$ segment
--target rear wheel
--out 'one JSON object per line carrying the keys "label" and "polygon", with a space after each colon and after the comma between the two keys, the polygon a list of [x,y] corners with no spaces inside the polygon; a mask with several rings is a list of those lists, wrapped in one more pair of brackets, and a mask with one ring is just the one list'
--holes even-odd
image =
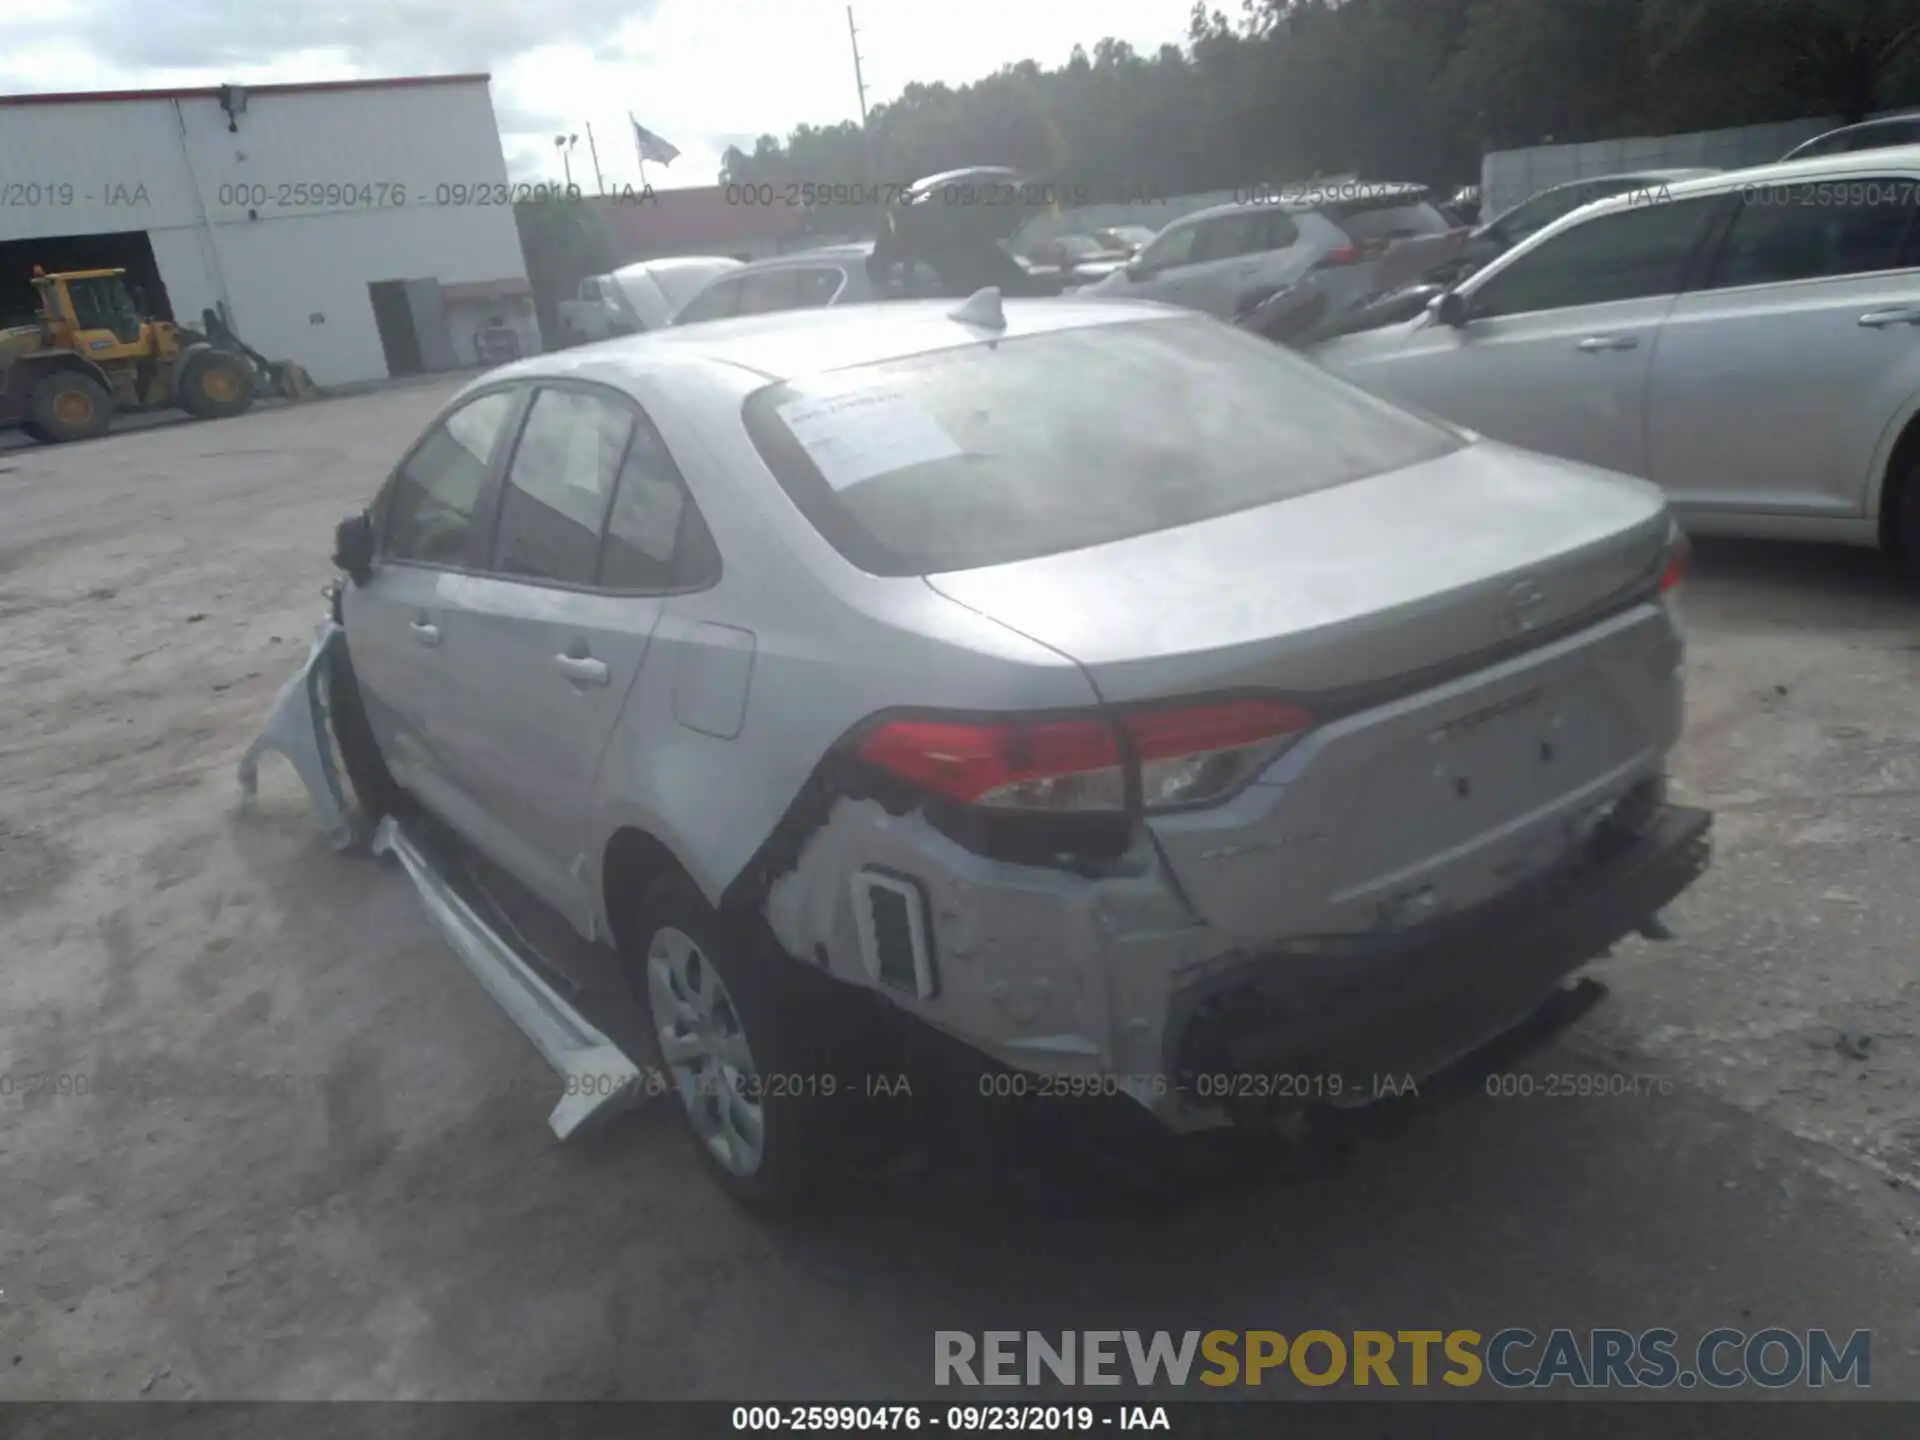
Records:
{"label": "rear wheel", "polygon": [[182,366],[177,381],[177,403],[187,412],[199,418],[223,418],[238,415],[249,409],[255,397],[255,378],[251,367],[246,361],[230,352],[210,348],[191,353]]}
{"label": "rear wheel", "polygon": [[747,954],[689,879],[674,872],[655,881],[641,898],[635,931],[637,981],[682,1118],[709,1173],[730,1196],[758,1208],[785,1208],[802,1195],[821,1137],[819,1085],[808,1080],[819,1072],[804,1062],[804,1010],[776,999],[782,961]]}
{"label": "rear wheel", "polygon": [[31,394],[28,433],[36,439],[52,442],[62,442],[97,437],[106,433],[111,424],[112,402],[106,390],[88,376],[73,370],[60,370],[48,375],[38,381]]}

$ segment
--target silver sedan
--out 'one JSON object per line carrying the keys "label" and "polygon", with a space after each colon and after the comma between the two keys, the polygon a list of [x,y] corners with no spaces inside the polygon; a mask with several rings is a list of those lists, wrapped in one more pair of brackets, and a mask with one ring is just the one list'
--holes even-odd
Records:
{"label": "silver sedan", "polygon": [[829,1167],[842,1108],[876,1094],[855,1058],[875,1016],[956,1039],[987,1094],[1066,1093],[1140,1106],[1176,1131],[1267,1120],[1308,1103],[1359,1104],[1450,1059],[1525,1017],[1568,973],[1653,916],[1704,866],[1706,815],[1666,804],[1661,776],[1682,724],[1678,535],[1659,492],[1641,482],[1504,448],[1401,410],[1215,320],[1147,303],[1001,302],[990,290],[965,302],[908,302],[716,322],[521,362],[480,379],[448,405],[341,539],[343,619],[354,677],[336,717],[356,784],[382,808],[423,811],[628,967],[692,1134],[718,1182],[746,1200],[784,1199]]}

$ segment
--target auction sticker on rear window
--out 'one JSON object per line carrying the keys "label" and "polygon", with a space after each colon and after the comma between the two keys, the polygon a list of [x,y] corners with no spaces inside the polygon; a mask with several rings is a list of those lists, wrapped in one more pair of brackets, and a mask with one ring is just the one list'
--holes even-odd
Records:
{"label": "auction sticker on rear window", "polygon": [[781,419],[836,492],[875,477],[928,462],[958,457],[963,451],[941,425],[898,389],[866,389],[843,394],[796,399],[776,407]]}

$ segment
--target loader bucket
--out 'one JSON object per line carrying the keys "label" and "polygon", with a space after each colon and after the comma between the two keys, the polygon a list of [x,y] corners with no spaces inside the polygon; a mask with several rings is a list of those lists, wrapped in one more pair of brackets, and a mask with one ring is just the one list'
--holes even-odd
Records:
{"label": "loader bucket", "polygon": [[291,401],[304,401],[318,398],[320,392],[305,370],[295,362],[283,361],[274,364],[271,369],[274,392]]}

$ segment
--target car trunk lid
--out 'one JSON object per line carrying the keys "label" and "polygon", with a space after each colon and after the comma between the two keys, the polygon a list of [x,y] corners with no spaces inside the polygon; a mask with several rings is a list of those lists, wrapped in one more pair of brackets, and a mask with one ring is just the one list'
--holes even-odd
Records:
{"label": "car trunk lid", "polygon": [[938,591],[1075,659],[1112,704],[1256,687],[1311,697],[1370,688],[1555,629],[1594,610],[1650,574],[1668,534],[1663,499],[1651,486],[1481,442],[1418,465],[1207,521],[1069,553],[928,578]]}
{"label": "car trunk lid", "polygon": [[1482,443],[1423,464],[1173,531],[1001,568],[930,577],[935,589],[1080,661],[1107,702],[1117,705],[1252,692],[1279,693],[1306,706],[1318,725],[1225,804],[1150,817],[1162,853],[1204,921],[1250,942],[1370,931],[1481,903],[1559,854],[1574,834],[1656,765],[1678,729],[1675,633],[1660,610],[1629,597],[1652,592],[1672,535],[1663,500],[1652,487]]}

